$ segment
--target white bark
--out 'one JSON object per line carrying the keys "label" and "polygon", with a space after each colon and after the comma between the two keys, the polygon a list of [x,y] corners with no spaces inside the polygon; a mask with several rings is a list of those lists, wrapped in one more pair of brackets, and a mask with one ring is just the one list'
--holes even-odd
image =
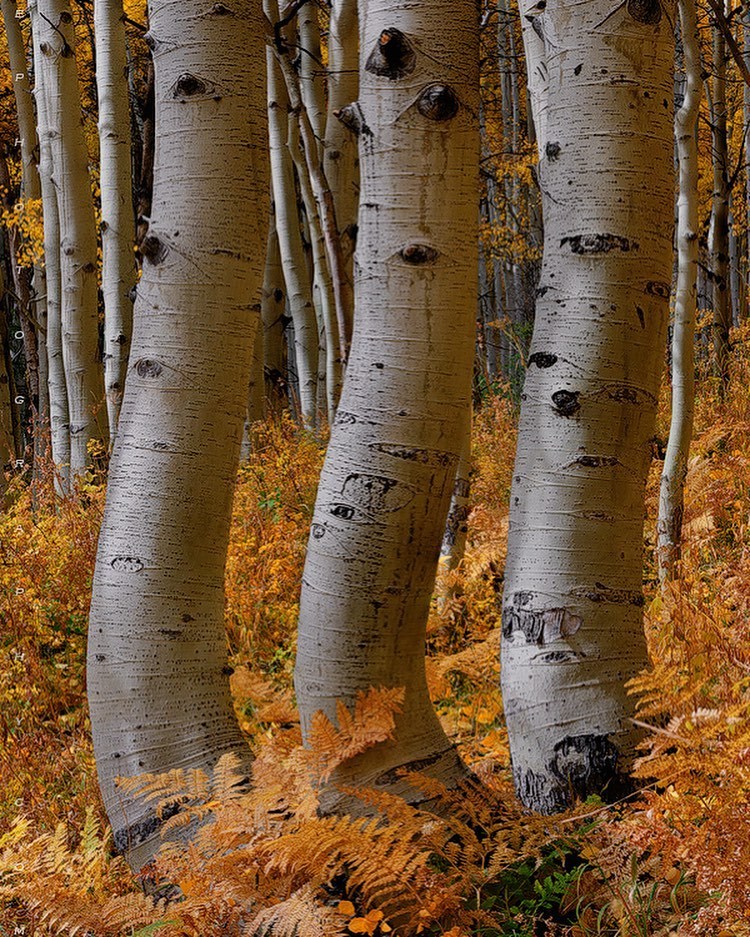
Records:
{"label": "white bark", "polygon": [[127,62],[122,0],[94,0],[94,17],[96,36],[96,74],[99,110],[100,173],[102,221],[102,290],[104,302],[104,376],[110,441],[115,438],[128,358],[132,326],[133,293],[137,275],[134,251],[135,229],[131,175],[131,140],[128,84],[126,80]]}
{"label": "white bark", "polygon": [[39,144],[39,169],[43,211],[44,263],[45,272],[47,324],[46,345],[47,383],[49,398],[49,413],[52,456],[56,472],[56,486],[59,493],[68,492],[70,484],[70,443],[68,399],[62,348],[62,290],[60,256],[60,231],[57,194],[53,179],[52,136],[48,121],[47,88],[45,84],[38,9],[37,2],[33,0],[28,7],[31,16],[35,80],[34,94],[36,103]]}
{"label": "white bark", "polygon": [[262,12],[252,0],[208,7],[200,0],[153,0],[150,16],[150,37],[154,52],[158,130],[152,208],[143,274],[137,290],[132,351],[110,471],[106,506],[95,572],[89,632],[88,693],[99,780],[117,846],[137,868],[150,858],[158,844],[158,823],[151,806],[124,796],[114,788],[114,778],[181,767],[210,769],[222,752],[247,750],[234,719],[226,675],[223,584],[233,491],[244,419],[263,268],[268,193]]}
{"label": "white bark", "polygon": [[672,262],[673,142],[671,117],[673,50],[671,10],[658,2],[614,7],[606,0],[550,0],[525,31],[537,129],[544,214],[545,244],[534,335],[524,390],[513,486],[503,612],[502,681],[515,783],[524,804],[546,813],[563,807],[577,796],[614,789],[628,764],[636,738],[625,684],[647,662],[642,624],[642,519],[668,310]]}
{"label": "white bark", "polygon": [[317,158],[322,160],[326,115],[324,72],[322,61],[317,6],[315,2],[308,2],[300,10],[298,16],[299,46],[299,74],[302,97],[318,146]]}
{"label": "white bark", "polygon": [[[424,668],[425,627],[471,388],[477,279],[478,59],[476,9],[471,0],[405,6],[396,0],[368,0],[360,6],[362,31],[359,112],[362,179],[354,335],[347,375],[322,474],[303,576],[295,684],[304,733],[319,708],[335,718],[336,699],[351,702],[358,692],[377,685],[405,686],[405,708],[398,718],[395,741],[377,747],[338,769],[333,782],[377,783],[411,797],[418,796],[394,770],[404,764],[452,782],[462,773],[461,765],[435,714],[427,692]],[[338,796],[329,789],[329,808]]]}
{"label": "white bark", "polygon": [[[332,0],[328,39],[328,99],[323,166],[332,193],[339,232],[345,272],[350,289],[348,295],[352,296],[354,250],[356,245],[359,196],[359,166],[357,137],[339,118],[339,114],[356,101],[359,88],[357,0]],[[353,303],[345,308],[344,352],[348,355],[353,323]]]}
{"label": "white bark", "polygon": [[93,202],[88,172],[88,157],[83,132],[75,50],[74,26],[68,0],[38,0],[38,37],[46,96],[47,130],[51,142],[54,180],[58,201],[60,237],[62,347],[68,399],[71,479],[75,480],[84,473],[90,462],[88,444],[91,439],[106,441],[107,435],[102,369],[99,354],[97,292],[97,242]]}
{"label": "white bark", "polygon": [[454,570],[464,557],[468,531],[468,518],[470,511],[471,438],[471,407],[465,416],[465,424],[462,430],[462,441],[451,501],[441,547],[441,559],[448,570]]}
{"label": "white bark", "polygon": [[659,514],[657,526],[659,579],[663,582],[674,577],[679,556],[683,509],[684,486],[693,427],[694,393],[694,337],[697,302],[698,237],[698,151],[696,133],[702,87],[700,51],[695,0],[678,0],[686,82],[683,102],[675,116],[675,134],[677,142],[679,174],[677,237],[678,266],[672,338],[672,396],[670,432],[660,487]]}
{"label": "white bark", "polygon": [[[294,326],[294,347],[299,383],[300,407],[303,425],[311,429],[316,423],[316,392],[318,336],[311,286],[307,273],[296,201],[293,164],[287,145],[289,103],[285,85],[272,48],[267,48],[266,55],[268,86],[268,119],[271,175],[277,232],[290,311]],[[272,19],[279,14],[270,6],[269,11]]]}

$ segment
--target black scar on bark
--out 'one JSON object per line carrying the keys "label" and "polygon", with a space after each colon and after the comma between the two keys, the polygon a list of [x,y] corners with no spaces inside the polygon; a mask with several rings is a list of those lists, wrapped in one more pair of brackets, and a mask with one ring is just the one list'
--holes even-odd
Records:
{"label": "black scar on bark", "polygon": [[645,288],[645,292],[650,295],[659,296],[659,297],[668,299],[670,295],[670,285],[662,281],[648,281]]}
{"label": "black scar on bark", "polygon": [[356,513],[355,509],[349,505],[341,504],[333,504],[330,509],[330,513],[334,516],[347,520],[352,519]]}
{"label": "black scar on bark", "polygon": [[593,587],[582,587],[575,590],[573,594],[580,598],[584,598],[596,603],[627,604],[639,607],[644,606],[644,596],[640,590],[629,590],[610,587],[600,582],[596,582]]}
{"label": "black scar on bark", "polygon": [[542,352],[535,352],[529,357],[528,362],[529,365],[534,364],[541,369],[545,369],[554,365],[558,360],[558,356],[552,353]]}
{"label": "black scar on bark", "polygon": [[155,360],[146,358],[142,358],[135,362],[134,368],[139,377],[147,378],[145,377],[155,378],[162,374],[163,368],[162,364]]}
{"label": "black scar on bark", "polygon": [[144,568],[144,563],[139,557],[120,556],[113,558],[110,565],[115,571],[133,572],[138,572]]}
{"label": "black scar on bark", "polygon": [[393,80],[400,79],[412,73],[416,65],[416,53],[410,41],[400,30],[390,27],[382,31],[375,46],[368,57],[365,67],[365,71]]}
{"label": "black scar on bark", "polygon": [[437,260],[439,256],[439,252],[434,248],[425,244],[412,243],[407,245],[399,252],[399,256],[407,263],[414,266],[421,266],[434,264]]}
{"label": "black scar on bark", "polygon": [[114,848],[119,853],[123,853],[144,842],[155,834],[166,820],[178,813],[181,808],[181,804],[170,804],[163,809],[160,816],[154,815],[141,821],[115,831],[113,837]]}
{"label": "black scar on bark", "polygon": [[525,806],[543,814],[551,814],[568,808],[577,800],[596,794],[610,803],[633,791],[633,782],[619,770],[619,752],[607,735],[585,734],[577,736],[568,736],[554,746],[552,758],[548,761],[545,772],[513,770],[514,781],[519,798]]}
{"label": "black scar on bark", "polygon": [[184,73],[178,77],[172,88],[172,95],[175,99],[179,99],[199,96],[204,97],[213,94],[215,85],[191,73]]}
{"label": "black scar on bark", "polygon": [[140,246],[140,253],[154,266],[162,262],[166,258],[168,250],[165,244],[155,235],[149,234],[143,240]]}
{"label": "black scar on bark", "polygon": [[545,147],[545,153],[549,161],[553,161],[557,160],[561,151],[561,145],[557,142],[548,142]]}
{"label": "black scar on bark", "polygon": [[566,417],[574,415],[580,409],[579,396],[579,391],[558,390],[552,394],[552,401],[558,413]]}
{"label": "black scar on bark", "polygon": [[459,109],[459,99],[453,89],[448,86],[437,83],[433,83],[422,90],[417,101],[417,109],[421,115],[430,120],[438,122],[446,121],[455,117]]}
{"label": "black scar on bark", "polygon": [[645,317],[643,309],[639,306],[636,306],[636,313],[640,322],[641,328],[645,328]]}
{"label": "black scar on bark", "polygon": [[317,523],[313,523],[311,527],[311,534],[314,539],[320,539],[324,536],[326,531],[324,525]]}
{"label": "black scar on bark", "polygon": [[513,597],[513,602],[502,608],[502,634],[504,638],[509,638],[518,630],[525,636],[527,643],[541,646],[552,641],[569,637],[579,630],[583,622],[580,616],[564,608],[556,608],[538,609],[527,607],[534,597],[530,592],[516,592]]}
{"label": "black scar on bark", "polygon": [[662,14],[661,6],[659,0],[627,0],[626,7],[627,11],[633,19],[645,25],[655,25],[660,22]]}
{"label": "black scar on bark", "polygon": [[560,248],[569,243],[572,254],[590,254],[607,253],[615,249],[624,252],[636,251],[640,248],[637,241],[620,236],[607,233],[599,234],[580,235],[562,238],[560,242]]}
{"label": "black scar on bark", "polygon": [[586,454],[576,458],[572,464],[582,465],[580,466],[595,468],[612,466],[621,464],[619,458],[612,456],[601,456]]}
{"label": "black scar on bark", "polygon": [[415,462],[426,465],[449,466],[458,462],[458,454],[439,450],[406,447],[398,444],[380,443],[372,443],[367,447],[374,451],[381,452],[398,459]]}
{"label": "black scar on bark", "polygon": [[354,102],[334,111],[334,116],[352,133],[357,137],[362,133],[371,135],[371,131],[367,126],[365,122],[361,107],[358,102]]}

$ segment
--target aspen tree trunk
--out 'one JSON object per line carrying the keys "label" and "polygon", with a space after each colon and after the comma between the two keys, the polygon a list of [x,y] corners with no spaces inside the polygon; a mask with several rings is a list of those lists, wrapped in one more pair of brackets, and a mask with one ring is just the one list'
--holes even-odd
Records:
{"label": "aspen tree trunk", "polygon": [[88,694],[100,786],[118,847],[136,869],[151,858],[159,844],[158,821],[151,806],[122,795],[113,779],[180,767],[210,769],[221,753],[247,751],[233,715],[226,672],[223,584],[233,490],[243,428],[259,304],[266,232],[267,150],[262,42],[265,29],[259,5],[251,0],[207,7],[201,0],[153,0],[149,36],[154,55],[158,130],[151,221],[144,243],[146,260],[136,296],[132,350],[110,470],[107,498],[94,578],[88,648]]}
{"label": "aspen tree trunk", "polygon": [[286,298],[278,235],[276,231],[275,217],[272,213],[269,227],[261,306],[261,312],[263,339],[263,372],[265,387],[265,395],[268,412],[275,413],[288,406],[286,371],[286,354],[284,333],[286,322]]}
{"label": "aspen tree trunk", "polygon": [[646,664],[642,623],[642,517],[668,310],[672,262],[673,140],[671,121],[673,50],[671,10],[657,2],[614,7],[604,0],[552,0],[524,10],[527,58],[538,137],[545,243],[535,327],[523,397],[513,486],[503,608],[502,685],[516,788],[525,805],[545,813],[560,809],[577,797],[612,788],[627,769],[636,738],[625,683]]}
{"label": "aspen tree trunk", "polygon": [[[410,797],[420,796],[394,770],[408,765],[450,782],[462,775],[462,766],[438,721],[427,692],[424,667],[425,628],[471,389],[477,281],[478,29],[476,6],[469,1],[405,6],[395,0],[367,0],[361,5],[360,150],[362,180],[357,260],[355,329],[345,383],[322,474],[303,576],[295,688],[305,734],[317,709],[334,718],[337,699],[351,703],[359,691],[382,685],[405,687],[405,706],[397,720],[396,739],[355,758],[337,771],[334,782],[374,783]],[[333,807],[338,795],[329,789],[327,807]]]}
{"label": "aspen tree trunk", "polygon": [[712,278],[713,331],[715,363],[715,371],[720,380],[720,388],[725,388],[729,379],[729,335],[732,319],[729,283],[729,225],[726,72],[726,46],[724,36],[715,23],[712,28],[712,58],[713,64],[711,114],[713,180],[712,205],[709,240],[710,265]]}
{"label": "aspen tree trunk", "polygon": [[[5,294],[5,276],[0,262],[0,498],[5,495],[7,488],[7,480],[6,473],[13,472],[16,455],[13,424],[12,391],[12,380],[6,363],[9,357],[6,346],[7,340],[7,329],[3,320],[2,299]],[[0,499],[0,508],[3,503]]]}
{"label": "aspen tree trunk", "polygon": [[670,432],[660,487],[659,514],[657,525],[659,579],[663,582],[674,578],[680,550],[684,489],[693,425],[694,393],[694,338],[697,303],[698,236],[698,151],[696,133],[702,87],[701,64],[695,0],[678,0],[686,82],[683,102],[675,116],[675,132],[678,152],[679,184],[677,235],[678,267],[672,339],[672,400]]}
{"label": "aspen tree trunk", "polygon": [[[359,165],[357,135],[340,119],[357,100],[359,84],[357,0],[332,0],[328,36],[328,97],[323,168],[332,192],[339,231],[345,271],[349,286],[353,286],[353,263],[357,237],[359,193]],[[350,347],[353,322],[353,303],[349,303],[345,311],[345,324],[344,342],[346,350]]]}
{"label": "aspen tree trunk", "polygon": [[96,72],[99,112],[100,171],[102,222],[102,290],[104,301],[104,376],[110,441],[115,438],[127,365],[132,327],[133,292],[137,275],[134,251],[135,237],[131,175],[131,139],[128,83],[123,79],[127,73],[127,62],[122,0],[94,0],[94,15],[97,44],[97,68]]}
{"label": "aspen tree trunk", "polygon": [[320,32],[318,20],[317,5],[313,3],[307,3],[300,10],[298,16],[299,46],[299,75],[303,102],[318,145],[318,158],[322,160],[326,115],[324,73],[321,54]]}
{"label": "aspen tree trunk", "polygon": [[47,320],[46,351],[51,448],[56,474],[56,485],[59,495],[68,492],[70,487],[70,441],[68,399],[62,348],[62,291],[60,253],[60,230],[57,195],[53,177],[51,134],[48,121],[47,90],[42,59],[38,6],[35,0],[28,7],[31,19],[34,56],[35,94],[40,152],[39,169],[42,198]]}
{"label": "aspen tree trunk", "polygon": [[99,350],[97,296],[97,242],[92,194],[88,172],[88,158],[81,119],[80,98],[76,66],[74,28],[68,0],[38,0],[38,41],[42,55],[47,115],[47,130],[52,145],[53,177],[58,199],[60,238],[62,346],[68,399],[71,479],[75,480],[84,473],[90,461],[88,451],[89,440],[107,440],[106,416],[102,411],[104,400],[103,378]]}
{"label": "aspen tree trunk", "polygon": [[[291,317],[294,324],[294,350],[299,382],[300,407],[303,425],[308,428],[314,427],[316,420],[316,395],[318,335],[311,285],[308,277],[297,209],[293,164],[287,144],[289,103],[285,85],[272,48],[267,48],[266,55],[268,86],[268,123],[272,187],[278,240]],[[277,9],[270,5],[269,10],[272,18],[277,18]]]}
{"label": "aspen tree trunk", "polygon": [[312,189],[299,138],[299,127],[296,117],[292,115],[289,125],[289,147],[296,170],[306,216],[313,263],[313,288],[320,310],[319,332],[322,338],[319,347],[319,354],[324,360],[324,374],[323,387],[318,386],[318,395],[323,390],[324,410],[330,425],[333,421],[342,383],[342,362],[339,352],[340,347],[333,286],[317,204]]}
{"label": "aspen tree trunk", "polygon": [[[15,0],[1,0],[2,12],[5,28],[18,122],[21,151],[23,194],[24,200],[34,202],[41,200],[41,190],[37,159],[37,136],[31,88],[28,72],[27,53],[19,21],[16,16],[17,6]],[[29,302],[24,314],[25,343],[27,351],[27,365],[30,369],[35,366],[36,374],[32,381],[35,398],[34,433],[35,472],[38,466],[37,458],[44,450],[44,426],[48,416],[48,403],[45,333],[46,329],[46,287],[43,264],[36,264],[33,271],[33,277],[29,286]],[[31,349],[37,361],[28,356]],[[15,277],[20,284],[21,278]]]}
{"label": "aspen tree trunk", "polygon": [[462,431],[462,441],[451,501],[445,527],[441,549],[441,560],[449,570],[454,570],[464,557],[468,530],[468,518],[470,510],[471,436],[471,408],[469,408]]}

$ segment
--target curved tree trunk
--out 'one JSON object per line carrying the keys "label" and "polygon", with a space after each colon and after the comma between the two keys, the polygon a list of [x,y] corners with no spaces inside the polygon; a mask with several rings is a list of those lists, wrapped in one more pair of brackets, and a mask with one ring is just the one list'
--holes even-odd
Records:
{"label": "curved tree trunk", "polygon": [[[476,6],[469,1],[403,7],[397,0],[368,0],[362,4],[361,98],[359,103],[362,179],[355,328],[347,375],[322,474],[303,577],[295,684],[304,733],[320,708],[334,719],[336,700],[349,702],[371,686],[404,686],[405,702],[393,740],[354,759],[337,770],[333,782],[375,783],[413,798],[419,796],[394,770],[408,765],[450,782],[464,770],[434,712],[427,692],[424,665],[425,628],[471,389],[477,280],[478,32]],[[329,808],[338,796],[329,789]]]}
{"label": "curved tree trunk", "polygon": [[227,751],[247,752],[233,715],[226,675],[223,583],[232,498],[246,407],[263,267],[268,190],[261,10],[254,0],[238,0],[229,8],[185,0],[179,5],[158,0],[152,3],[150,36],[154,52],[159,143],[155,158],[153,203],[142,278],[137,289],[131,358],[112,462],[92,595],[88,658],[88,694],[100,786],[118,847],[136,868],[148,860],[158,846],[158,821],[151,805],[133,801],[115,789],[114,778],[185,767],[208,769]]}
{"label": "curved tree trunk", "polygon": [[659,516],[657,525],[659,578],[662,582],[673,578],[679,558],[683,509],[684,486],[693,426],[694,386],[694,335],[697,304],[698,220],[698,151],[696,133],[702,87],[701,68],[695,0],[678,0],[685,65],[686,87],[683,102],[675,117],[675,133],[677,141],[679,168],[679,185],[677,239],[678,265],[672,345],[672,412],[669,438],[660,487]]}
{"label": "curved tree trunk", "polygon": [[47,323],[46,345],[47,381],[49,400],[50,439],[58,493],[63,494],[70,490],[70,443],[68,397],[62,349],[62,322],[61,315],[62,297],[59,214],[56,188],[53,179],[51,136],[48,120],[47,89],[45,81],[41,45],[38,7],[35,1],[28,4],[31,18],[35,69],[35,94],[40,151],[39,167],[42,201]]}
{"label": "curved tree trunk", "polygon": [[576,798],[614,785],[625,772],[636,740],[625,683],[646,664],[642,623],[642,521],[667,318],[672,264],[673,140],[670,102],[673,94],[672,16],[662,5],[613,7],[607,0],[550,0],[526,28],[528,65],[540,155],[540,185],[543,195],[545,246],[533,342],[525,384],[511,503],[508,554],[503,602],[502,685],[516,787],[525,805],[547,813],[563,807]]}
{"label": "curved tree trunk", "polygon": [[115,438],[128,359],[132,326],[133,293],[137,275],[134,252],[135,233],[131,176],[131,140],[128,83],[123,79],[127,72],[127,62],[122,0],[94,0],[94,15],[97,44],[97,68],[96,72],[99,112],[100,172],[102,221],[102,290],[104,301],[104,375],[110,440]]}
{"label": "curved tree trunk", "polygon": [[38,41],[42,52],[48,131],[52,147],[53,175],[58,201],[60,236],[62,348],[68,399],[71,479],[75,480],[84,473],[90,462],[88,447],[89,440],[107,440],[103,379],[99,350],[97,295],[97,242],[93,201],[88,172],[88,158],[81,119],[80,98],[76,66],[74,28],[68,0],[38,0]]}

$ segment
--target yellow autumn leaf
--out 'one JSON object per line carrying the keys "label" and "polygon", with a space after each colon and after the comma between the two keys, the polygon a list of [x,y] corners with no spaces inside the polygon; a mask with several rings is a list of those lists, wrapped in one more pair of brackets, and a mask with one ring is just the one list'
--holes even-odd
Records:
{"label": "yellow autumn leaf", "polygon": [[346,900],[338,902],[337,911],[342,914],[349,916],[353,916],[355,913],[355,909],[353,903],[349,901]]}
{"label": "yellow autumn leaf", "polygon": [[356,917],[349,922],[348,927],[351,932],[357,934],[373,934],[377,924],[361,917]]}

